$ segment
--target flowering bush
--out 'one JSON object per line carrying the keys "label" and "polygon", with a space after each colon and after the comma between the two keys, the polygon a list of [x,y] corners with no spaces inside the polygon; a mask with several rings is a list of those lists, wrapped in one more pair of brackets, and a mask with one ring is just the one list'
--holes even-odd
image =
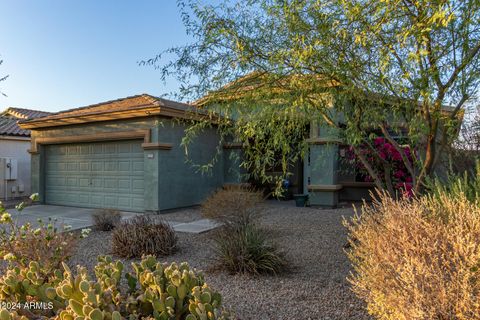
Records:
{"label": "flowering bush", "polygon": [[[80,237],[69,230],[71,227],[67,225],[63,226],[59,229],[56,224],[56,221],[51,219],[46,222],[38,219],[38,226],[36,227],[29,223],[21,225],[17,223],[0,203],[0,259],[7,260],[9,264],[24,267],[28,266],[31,261],[37,261],[44,266],[45,276],[49,276],[53,270],[60,267],[62,262],[68,259],[71,255],[78,238],[88,236],[88,229],[82,230]],[[22,203],[16,207],[21,212],[28,204]],[[35,194],[30,197],[30,201],[36,201],[38,196]]]}
{"label": "flowering bush", "polygon": [[[413,194],[412,178],[409,174],[405,166],[405,164],[399,151],[383,137],[378,137],[374,139],[372,144],[374,151],[366,147],[362,147],[360,152],[376,171],[382,180],[385,180],[385,172],[383,168],[382,160],[388,161],[391,165],[391,178],[393,187],[407,197],[411,197]],[[372,182],[373,180],[364,166],[357,158],[351,146],[346,155],[347,162],[355,168],[355,170],[365,182]],[[410,163],[413,163],[412,152],[409,146],[402,146],[405,155]]]}

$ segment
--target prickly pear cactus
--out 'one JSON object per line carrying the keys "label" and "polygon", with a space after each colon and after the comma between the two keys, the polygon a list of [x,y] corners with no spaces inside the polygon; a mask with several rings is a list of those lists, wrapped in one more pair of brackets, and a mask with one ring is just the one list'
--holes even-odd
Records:
{"label": "prickly pear cactus", "polygon": [[15,312],[9,312],[8,310],[4,309],[0,309],[0,320],[30,320],[25,316],[21,316],[19,315]]}
{"label": "prickly pear cactus", "polygon": [[116,305],[120,304],[121,300],[121,294],[118,288],[119,288],[120,282],[122,278],[122,274],[124,267],[121,261],[116,261],[114,262],[110,256],[102,256],[98,258],[98,262],[95,268],[95,273],[97,280],[101,287],[104,292],[109,292],[111,296],[112,300]]}
{"label": "prickly pear cactus", "polygon": [[191,269],[187,263],[183,263],[179,265],[175,263],[169,265],[160,263],[152,256],[147,256],[139,263],[133,263],[132,265],[135,271],[137,280],[140,285],[140,291],[144,293],[139,295],[137,301],[140,309],[152,306],[154,319],[166,320],[171,319],[205,320],[226,319],[228,315],[221,308],[221,295],[209,289],[205,283],[203,275]]}
{"label": "prickly pear cactus", "polygon": [[121,319],[119,311],[120,293],[117,287],[120,284],[114,280],[118,277],[113,278],[108,276],[111,272],[109,264],[106,262],[98,268],[97,281],[92,281],[87,272],[86,268],[78,267],[77,274],[75,277],[69,268],[65,263],[63,266],[65,270],[64,275],[64,280],[56,287],[56,293],[68,303],[66,309],[60,313],[60,320],[100,320]]}
{"label": "prickly pear cactus", "polygon": [[[41,277],[41,267],[34,261],[26,268],[10,268],[0,279],[0,297],[1,301],[24,302],[30,301],[47,302],[54,306],[47,313],[35,314],[35,319],[64,320],[210,320],[221,320],[230,318],[222,308],[220,294],[212,290],[206,285],[202,274],[192,269],[185,263],[179,264],[173,263],[169,265],[160,263],[152,256],[147,256],[138,263],[132,263],[134,273],[125,273],[128,289],[121,291],[124,266],[120,261],[113,261],[109,256],[99,258],[95,271],[95,280],[90,277],[86,268],[78,266],[75,275],[65,263],[63,263],[63,273],[58,270],[49,278]],[[30,318],[0,309],[0,320],[24,320]]]}
{"label": "prickly pear cactus", "polygon": [[194,319],[204,320],[225,319],[228,317],[225,311],[221,315],[219,311],[221,306],[221,296],[218,292],[214,292],[205,284],[201,287],[197,286],[192,289],[192,293],[193,299],[189,299],[189,309],[190,315],[186,316],[186,320],[196,320]]}
{"label": "prickly pear cactus", "polygon": [[26,268],[15,267],[8,269],[4,275],[0,278],[0,300],[3,302],[23,303],[30,301],[42,302],[51,304],[51,308],[36,311],[40,314],[53,314],[55,311],[64,307],[64,303],[63,299],[57,296],[55,286],[63,280],[63,274],[58,270],[54,272],[52,277],[46,279],[40,265],[36,262],[32,260]]}

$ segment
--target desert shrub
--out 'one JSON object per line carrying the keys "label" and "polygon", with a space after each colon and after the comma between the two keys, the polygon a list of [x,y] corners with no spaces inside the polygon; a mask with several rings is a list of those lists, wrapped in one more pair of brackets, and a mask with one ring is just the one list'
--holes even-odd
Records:
{"label": "desert shrub", "polygon": [[[65,225],[59,226],[55,221],[50,219],[47,221],[38,220],[38,224],[37,228],[28,223],[21,225],[0,205],[0,258],[9,262],[9,264],[24,267],[28,266],[31,261],[37,261],[43,265],[44,276],[48,276],[56,268],[60,267],[62,262],[68,260],[72,254],[78,239],[88,234],[88,229],[83,230],[81,235],[69,231],[70,227]],[[20,211],[24,209],[26,204],[23,203],[16,207]],[[36,198],[32,195],[32,199]]]}
{"label": "desert shrub", "polygon": [[203,203],[201,211],[203,216],[215,220],[221,224],[220,230],[214,233],[216,268],[223,269],[231,273],[245,273],[254,274],[267,273],[276,274],[286,269],[287,263],[283,254],[268,238],[268,234],[262,231],[257,222],[265,210],[264,203],[264,196],[262,192],[248,187],[229,187],[218,190]]}
{"label": "desert shrub", "polygon": [[[221,295],[208,287],[202,274],[191,268],[185,263],[179,264],[173,263],[169,265],[160,263],[152,256],[145,257],[138,263],[132,263],[134,272],[124,274],[124,265],[119,261],[115,261],[108,257],[98,257],[98,263],[95,267],[95,279],[91,278],[86,268],[78,266],[75,274],[63,263],[63,272],[56,270],[51,278],[39,278],[36,273],[43,267],[35,261],[25,268],[9,269],[0,279],[0,297],[4,306],[15,302],[16,311],[11,313],[5,309],[0,311],[0,319],[47,319],[54,320],[84,319],[88,320],[107,319],[117,320],[126,319],[148,319],[213,320],[228,319],[229,315],[223,308],[221,302]],[[19,307],[31,302],[44,303],[45,308],[25,308]]]}
{"label": "desert shrub", "polygon": [[113,230],[112,237],[112,245],[113,253],[121,257],[129,258],[140,257],[144,255],[166,256],[172,254],[176,249],[177,237],[174,230],[168,223],[158,220],[151,216],[145,215],[139,215],[135,217],[122,222]]}
{"label": "desert shrub", "polygon": [[95,229],[103,231],[110,231],[114,229],[120,222],[122,217],[121,213],[117,210],[113,209],[97,209],[92,215],[93,224]]}
{"label": "desert shrub", "polygon": [[226,270],[231,273],[266,274],[277,274],[286,270],[287,266],[287,262],[284,255],[267,237],[267,233],[253,224],[251,224],[239,229],[232,229],[228,228],[219,230],[214,240],[216,245],[215,248],[217,267]]}
{"label": "desert shrub", "polygon": [[351,249],[348,254],[355,271],[349,279],[356,294],[366,301],[369,313],[380,319],[404,320],[411,319],[450,319],[454,320],[473,319],[480,319],[480,238],[480,207],[469,200],[463,192],[453,194],[440,191],[436,194],[408,200],[394,200],[383,194],[371,206],[363,205],[361,216],[356,214],[352,220],[346,223],[349,230]]}
{"label": "desert shrub", "polygon": [[260,216],[264,209],[262,204],[264,200],[263,193],[252,188],[244,187],[225,187],[217,191],[204,201],[201,208],[202,215],[206,218],[212,219],[229,226],[236,227],[249,224],[255,221]]}
{"label": "desert shrub", "polygon": [[453,197],[464,195],[469,201],[479,203],[480,199],[480,162],[477,161],[476,165],[474,167],[470,172],[466,171],[462,174],[455,174],[451,173],[444,179],[439,178],[428,180],[427,188],[428,192],[440,201],[445,193]]}

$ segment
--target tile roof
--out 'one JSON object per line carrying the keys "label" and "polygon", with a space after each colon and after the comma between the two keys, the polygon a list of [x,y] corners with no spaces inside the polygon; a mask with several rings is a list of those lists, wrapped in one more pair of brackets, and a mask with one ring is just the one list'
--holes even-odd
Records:
{"label": "tile roof", "polygon": [[30,130],[21,129],[17,124],[18,120],[18,119],[10,117],[4,116],[0,116],[0,135],[17,136],[26,137],[30,137]]}
{"label": "tile roof", "polygon": [[52,113],[41,111],[22,108],[10,107],[3,111],[0,115],[0,135],[14,136],[25,137],[30,137],[30,130],[23,129],[18,126],[18,121],[21,120],[33,119],[43,117],[51,114]]}
{"label": "tile roof", "polygon": [[[86,106],[77,108],[70,109],[51,114],[38,120],[42,121],[55,120],[94,114],[103,114],[113,112],[125,111],[145,108],[148,107],[156,106],[160,108],[164,107],[177,110],[182,112],[197,111],[196,107],[190,104],[178,102],[146,94],[139,94],[141,95],[136,95]],[[36,119],[30,119],[30,121],[26,120],[22,120],[21,123],[28,123],[37,122]]]}
{"label": "tile roof", "polygon": [[2,115],[7,116],[9,116],[20,119],[33,119],[42,117],[52,114],[49,112],[41,111],[22,108],[13,107],[9,107],[4,112],[3,110]]}

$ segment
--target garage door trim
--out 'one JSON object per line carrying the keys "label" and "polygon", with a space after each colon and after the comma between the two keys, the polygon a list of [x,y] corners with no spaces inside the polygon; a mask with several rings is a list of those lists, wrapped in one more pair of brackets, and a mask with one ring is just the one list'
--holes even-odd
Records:
{"label": "garage door trim", "polygon": [[39,150],[38,145],[62,144],[71,143],[94,142],[126,140],[143,139],[143,144],[149,144],[151,140],[150,141],[150,137],[151,129],[144,129],[142,130],[123,131],[111,132],[101,132],[93,134],[80,135],[59,137],[32,137],[32,148],[28,151],[32,154],[38,154]]}

